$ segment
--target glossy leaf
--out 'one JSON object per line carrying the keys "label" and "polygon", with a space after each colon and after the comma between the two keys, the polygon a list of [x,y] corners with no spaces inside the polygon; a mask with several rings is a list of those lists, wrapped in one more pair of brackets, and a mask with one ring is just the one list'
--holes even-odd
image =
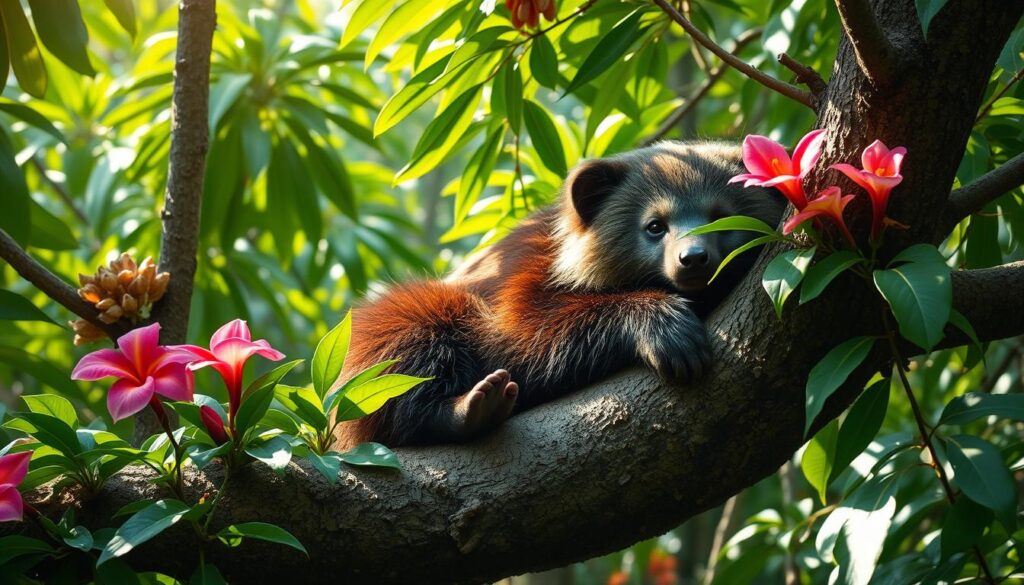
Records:
{"label": "glossy leaf", "polygon": [[644,31],[639,24],[643,14],[642,10],[637,9],[617,23],[597,44],[580,66],[576,74],[566,89],[565,94],[571,93],[581,86],[593,80],[621,58],[642,35]]}
{"label": "glossy leaf", "polygon": [[876,287],[888,302],[899,325],[900,335],[926,350],[932,348],[942,339],[944,328],[949,319],[952,300],[952,287],[948,265],[936,262],[913,262],[886,270],[876,270],[873,274]]}
{"label": "glossy leaf", "polygon": [[27,299],[13,292],[0,289],[0,320],[21,321],[39,321],[60,326]]}
{"label": "glossy leaf", "polygon": [[79,8],[77,0],[29,0],[33,21],[40,40],[49,51],[66,65],[81,74],[91,76],[96,74],[90,62],[87,50],[89,36]]}
{"label": "glossy leaf", "polygon": [[963,425],[978,419],[990,416],[1024,422],[1024,394],[989,394],[977,392],[970,392],[953,399],[946,405],[939,420],[940,425],[946,424]]}
{"label": "glossy leaf", "polygon": [[307,551],[299,541],[292,534],[280,527],[272,524],[260,522],[247,522],[227,526],[217,533],[218,538],[230,546],[235,546],[242,540],[246,538],[265,541],[285,545],[300,551],[308,555]]}
{"label": "glossy leaf", "polygon": [[377,443],[363,443],[343,453],[338,454],[338,458],[342,461],[348,464],[358,466],[367,466],[384,467],[400,469],[401,467],[396,455],[389,449],[385,446]]}
{"label": "glossy leaf", "polygon": [[36,38],[21,7],[19,0],[0,0],[0,12],[6,32],[7,47],[11,66],[21,88],[30,95],[42,99],[46,91],[47,83],[47,73],[40,50],[36,42]]}
{"label": "glossy leaf", "polygon": [[274,396],[274,390],[276,385],[286,374],[304,360],[295,360],[276,367],[251,383],[242,394],[242,400],[235,417],[235,426],[238,433],[244,433],[258,423],[264,416]]}
{"label": "glossy leaf", "polygon": [[833,467],[830,481],[834,481],[850,464],[858,456],[870,445],[881,428],[887,412],[890,390],[890,380],[885,378],[873,384],[865,390],[850,409],[839,430]]}
{"label": "glossy leaf", "polygon": [[800,463],[800,467],[805,477],[818,494],[820,500],[823,504],[827,503],[826,493],[832,475],[839,433],[839,425],[837,421],[832,421],[818,432],[808,443],[805,449]]}
{"label": "glossy leaf", "polygon": [[776,239],[781,239],[776,230],[767,224],[760,220],[752,217],[744,216],[729,216],[698,227],[688,231],[686,235],[691,236],[724,231],[731,231],[735,230],[744,231],[752,231],[774,237]]}
{"label": "glossy leaf", "polygon": [[817,249],[813,247],[809,249],[787,251],[775,257],[766,267],[762,280],[762,285],[772,301],[777,317],[781,319],[783,306],[790,295],[802,281]]}
{"label": "glossy leaf", "polygon": [[399,374],[386,374],[346,390],[337,400],[337,407],[336,421],[352,420],[374,412],[384,405],[387,400],[400,395],[429,379]]}
{"label": "glossy leaf", "polygon": [[286,469],[292,457],[292,448],[290,443],[284,438],[279,436],[263,441],[258,441],[246,447],[245,452],[253,457],[269,466],[273,470],[279,473]]}
{"label": "glossy leaf", "polygon": [[156,536],[182,519],[190,509],[186,504],[177,500],[169,499],[163,499],[155,502],[136,513],[123,524],[104,547],[96,564],[101,565],[111,559],[123,556],[135,548]]}
{"label": "glossy leaf", "polygon": [[534,101],[525,99],[523,106],[523,119],[533,145],[537,151],[544,166],[560,176],[566,176],[567,168],[565,152],[555,125],[547,111]]}
{"label": "glossy leaf", "polygon": [[955,474],[954,480],[967,497],[993,511],[1001,523],[1011,532],[1016,529],[1017,497],[1015,484],[998,450],[990,443],[978,437],[966,435],[955,435],[947,439],[946,448],[950,464]]}
{"label": "glossy leaf", "polygon": [[845,341],[828,352],[825,357],[814,366],[809,374],[806,390],[805,419],[805,434],[810,428],[825,402],[846,380],[849,376],[867,357],[874,343],[874,338],[863,336]]}
{"label": "glossy leaf", "polygon": [[960,496],[950,509],[943,523],[940,543],[941,557],[943,561],[956,553],[964,551],[977,544],[994,516],[989,509],[979,505],[966,496]]}
{"label": "glossy leaf", "polygon": [[861,256],[847,250],[839,250],[816,262],[808,269],[801,288],[800,305],[806,303],[818,297],[838,275],[865,260]]}
{"label": "glossy leaf", "polygon": [[352,318],[350,310],[341,322],[333,328],[321,339],[316,348],[311,364],[311,372],[313,387],[322,399],[339,376],[343,368],[348,350],[351,336]]}

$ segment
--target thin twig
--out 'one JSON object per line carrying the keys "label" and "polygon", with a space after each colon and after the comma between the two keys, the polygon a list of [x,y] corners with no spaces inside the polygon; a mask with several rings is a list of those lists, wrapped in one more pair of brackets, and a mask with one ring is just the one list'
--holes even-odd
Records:
{"label": "thin twig", "polygon": [[89,220],[82,210],[78,207],[66,189],[64,185],[58,182],[48,175],[48,171],[41,161],[33,155],[30,159],[33,165],[39,173],[42,178],[54,191],[58,196],[73,213],[80,222],[84,225],[89,225]]}
{"label": "thin twig", "polygon": [[[695,43],[690,43],[691,52],[694,60],[698,67],[702,72],[707,73],[711,70],[707,60],[702,52],[699,44]],[[692,22],[692,8],[690,2],[684,0],[680,5],[682,13],[686,19]]]}
{"label": "thin twig", "polygon": [[793,85],[774,78],[760,71],[727,51],[713,41],[688,20],[674,7],[666,0],[652,0],[677,23],[696,41],[727,63],[758,83],[814,110],[816,106],[815,98],[808,92],[802,90]]}
{"label": "thin twig", "polygon": [[1020,153],[995,169],[983,175],[967,185],[950,193],[946,214],[945,224],[947,231],[952,230],[955,225],[968,216],[980,211],[990,202],[1024,183],[1024,153]]}
{"label": "thin twig", "polygon": [[1021,355],[1020,345],[1012,344],[1008,348],[1006,354],[1001,361],[985,379],[978,391],[985,394],[991,393],[999,381],[1003,374],[1007,372],[1013,364]]}
{"label": "thin twig", "polygon": [[862,72],[875,87],[888,88],[896,78],[899,64],[898,54],[876,18],[869,0],[835,0],[844,31],[854,50],[857,62]]}
{"label": "thin twig", "polygon": [[714,579],[717,566],[717,561],[733,518],[737,506],[738,494],[728,499],[723,506],[721,515],[715,529],[711,547],[709,554],[707,568],[702,582],[706,585],[710,585]]}
{"label": "thin twig", "polygon": [[794,73],[796,77],[796,82],[807,85],[813,95],[818,96],[824,92],[827,87],[826,83],[817,71],[811,67],[797,61],[784,52],[777,55],[777,59],[779,63]]}
{"label": "thin twig", "polygon": [[[642,141],[643,146],[652,144],[663,138],[694,108],[697,103],[703,99],[724,75],[729,68],[723,63],[712,71],[694,94],[676,109],[659,127],[653,134]],[[737,37],[731,53],[736,55],[751,42],[761,35],[762,29],[752,29]]]}
{"label": "thin twig", "polygon": [[1007,84],[996,93],[992,97],[980,110],[975,120],[975,124],[977,124],[988,115],[995,103],[997,101],[1005,95],[1012,87],[1016,83],[1024,77],[1024,68],[1022,68],[1013,76]]}
{"label": "thin twig", "polygon": [[75,288],[50,271],[34,259],[4,230],[0,228],[0,257],[8,263],[20,275],[46,295],[80,317],[98,327],[112,339],[115,339],[124,332],[120,327],[102,322],[98,317],[99,313],[94,306],[81,298]]}

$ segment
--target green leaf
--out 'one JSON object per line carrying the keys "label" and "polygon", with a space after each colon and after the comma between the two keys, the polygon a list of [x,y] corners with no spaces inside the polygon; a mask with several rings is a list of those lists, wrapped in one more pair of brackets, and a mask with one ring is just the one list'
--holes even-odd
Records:
{"label": "green leaf", "polygon": [[248,445],[244,451],[253,457],[269,466],[274,471],[279,473],[286,469],[292,457],[292,447],[288,440],[281,436],[277,436],[268,440]]}
{"label": "green leaf", "polygon": [[30,376],[40,383],[52,388],[65,396],[80,397],[82,393],[76,383],[70,380],[65,369],[58,367],[35,354],[31,354],[20,348],[9,346],[0,345],[0,362],[8,364],[17,371]]}
{"label": "green leaf", "polygon": [[522,125],[523,95],[523,83],[520,69],[513,62],[502,68],[501,76],[504,78],[504,101],[506,118],[513,133],[518,136]]}
{"label": "green leaf", "polygon": [[61,419],[50,415],[32,412],[18,414],[18,416],[4,423],[4,427],[19,430],[32,436],[40,442],[53,448],[70,458],[81,453],[82,449],[74,429]]}
{"label": "green leaf", "polygon": [[207,466],[214,458],[224,456],[230,451],[233,446],[230,441],[221,445],[207,449],[203,449],[197,445],[195,448],[189,450],[188,454],[190,459],[197,469],[201,470]]}
{"label": "green leaf", "polygon": [[260,522],[247,522],[227,526],[217,533],[217,537],[230,546],[236,546],[244,538],[248,538],[286,545],[302,552],[308,556],[308,552],[298,540],[292,534],[280,527],[272,524]]}
{"label": "green leaf", "polygon": [[455,220],[457,224],[467,217],[472,206],[479,198],[490,179],[501,152],[504,141],[505,127],[500,125],[490,131],[481,147],[474,152],[466,166],[461,177],[455,203]]}
{"label": "green leaf", "polygon": [[36,30],[41,41],[51,53],[70,68],[84,75],[92,76],[96,73],[89,60],[87,49],[89,37],[77,0],[28,0]]}
{"label": "green leaf", "polygon": [[772,234],[765,236],[761,236],[747,242],[733,250],[720,262],[718,267],[709,282],[709,284],[714,281],[717,277],[730,262],[743,253],[751,249],[777,240],[778,238]]}
{"label": "green leaf", "polygon": [[0,537],[0,567],[12,559],[22,556],[33,554],[49,554],[54,552],[54,549],[44,541],[37,539],[19,535],[12,535],[10,536]]}
{"label": "green leaf", "polygon": [[379,374],[399,361],[400,360],[386,360],[368,367],[357,374],[344,383],[339,389],[328,396],[324,403],[324,412],[331,412],[336,401],[350,389],[359,386],[368,381],[377,377]]}
{"label": "green leaf", "polygon": [[66,142],[64,135],[54,126],[50,120],[32,108],[24,104],[5,98],[0,98],[0,110],[17,118],[49,134],[61,142]]}
{"label": "green leaf", "polygon": [[336,452],[330,452],[320,455],[314,452],[310,452],[306,457],[311,464],[332,484],[337,483],[341,461]]}
{"label": "green leaf", "polygon": [[235,417],[236,433],[243,434],[258,423],[263,417],[273,400],[275,386],[288,372],[304,360],[299,359],[284,364],[275,368],[252,382],[242,395],[241,403]]}
{"label": "green leaf", "polygon": [[451,102],[425,129],[414,149],[409,162],[397,173],[394,180],[395,184],[419,177],[433,169],[448,156],[469,128],[472,123],[482,88],[482,83],[468,89]]}
{"label": "green leaf", "polygon": [[537,35],[531,42],[529,62],[531,72],[539,84],[550,89],[555,89],[559,82],[557,53],[546,35]]}
{"label": "green leaf", "polygon": [[839,430],[835,458],[830,481],[834,481],[871,443],[880,429],[886,414],[891,384],[889,378],[884,378],[866,389],[850,409]]}
{"label": "green leaf", "polygon": [[953,399],[946,405],[939,420],[938,425],[964,425],[980,418],[991,416],[1024,422],[1024,394],[991,394],[976,392],[970,392]]}
{"label": "green leaf", "polygon": [[1016,528],[1017,495],[1014,481],[998,450],[992,445],[981,438],[967,435],[956,435],[948,438],[946,442],[947,455],[955,475],[954,480],[967,497],[992,510],[1008,532],[1014,532]]}
{"label": "green leaf", "polygon": [[799,304],[804,304],[818,297],[837,276],[848,269],[864,261],[862,257],[852,251],[840,250],[816,262],[808,269],[802,285]]}
{"label": "green leaf", "polygon": [[766,268],[762,280],[762,285],[772,301],[778,318],[781,319],[782,308],[787,299],[800,283],[804,277],[816,251],[816,246],[808,249],[786,251],[774,258]]}
{"label": "green leaf", "polygon": [[85,526],[75,526],[70,529],[70,536],[63,537],[63,540],[68,546],[87,553],[93,548],[94,541],[91,533]]}
{"label": "green leaf", "polygon": [[369,443],[362,443],[344,453],[338,454],[339,459],[347,464],[359,466],[369,466],[384,467],[400,469],[401,467],[396,455],[389,449],[385,446],[377,443],[367,442]]}
{"label": "green leaf", "polygon": [[124,30],[134,39],[137,31],[135,11],[134,9],[133,0],[104,0],[107,7],[115,17]]}
{"label": "green leaf", "polygon": [[964,551],[975,545],[980,541],[985,529],[992,520],[993,515],[990,510],[977,504],[967,497],[961,495],[954,503],[941,526],[942,527],[940,544],[941,560],[947,559],[956,553]]}
{"label": "green leaf", "polygon": [[810,428],[828,398],[837,390],[868,355],[875,341],[873,337],[861,336],[846,341],[835,347],[820,361],[810,371],[806,388],[805,423],[805,435]]}
{"label": "green leaf", "polygon": [[927,38],[930,25],[933,19],[949,0],[915,0],[915,5],[925,38]]}
{"label": "green leaf", "polygon": [[439,12],[445,8],[446,4],[435,0],[406,0],[390,11],[385,21],[381,24],[365,52],[363,67],[367,70],[383,49],[398,42],[402,38],[412,32],[419,29],[432,20]]}
{"label": "green leaf", "polygon": [[292,412],[298,415],[302,420],[318,430],[324,430],[328,423],[320,396],[312,388],[291,386],[280,384],[276,387],[275,398]]}
{"label": "green leaf", "polygon": [[121,557],[140,545],[156,536],[179,521],[191,509],[185,503],[172,499],[164,499],[153,503],[135,514],[124,523],[104,547],[100,556],[96,563],[97,567],[113,558]]}
{"label": "green leaf", "polygon": [[315,350],[311,365],[311,372],[313,387],[322,399],[337,379],[343,369],[350,342],[352,314],[350,310],[340,323],[328,332],[319,342]]}
{"label": "green leaf", "polygon": [[216,82],[211,85],[209,92],[208,124],[211,136],[215,135],[219,127],[220,121],[224,115],[238,99],[252,79],[252,73],[221,73]]}
{"label": "green leaf", "polygon": [[723,231],[731,231],[735,230],[744,231],[752,231],[775,237],[773,239],[781,239],[776,230],[761,220],[752,217],[744,216],[729,216],[695,228],[687,232],[684,236],[691,236]]}
{"label": "green leaf", "polygon": [[208,563],[198,565],[189,580],[188,585],[227,585],[227,582],[215,565]]}
{"label": "green leaf", "polygon": [[827,489],[833,473],[833,465],[837,446],[839,425],[837,420],[833,420],[819,431],[809,442],[803,453],[800,465],[802,471],[808,481],[817,492],[822,503],[827,503]]}
{"label": "green leaf", "polygon": [[400,374],[386,374],[344,391],[337,400],[337,410],[336,421],[352,420],[369,414],[379,409],[388,399],[399,396],[429,378],[422,378]]}
{"label": "green leaf", "polygon": [[545,167],[563,177],[567,174],[567,166],[565,152],[555,124],[547,111],[534,101],[525,99],[524,103],[523,118],[532,143]]}
{"label": "green leaf", "polygon": [[397,0],[364,0],[352,14],[343,32],[339,48],[344,48],[353,41],[372,24],[391,12]]}
{"label": "green leaf", "polygon": [[39,99],[43,99],[46,91],[47,81],[47,72],[34,34],[23,11],[19,0],[0,0],[0,12],[6,32],[7,47],[12,68],[20,86],[25,92]]}
{"label": "green leaf", "polygon": [[949,268],[946,264],[937,262],[913,262],[887,270],[876,270],[873,274],[876,287],[888,302],[899,325],[900,335],[926,350],[930,350],[943,336],[943,330],[949,319],[952,300],[952,288]]}
{"label": "green leaf", "polygon": [[49,250],[74,250],[79,248],[80,243],[66,224],[33,200],[30,200],[31,233],[29,239],[29,246]]}
{"label": "green leaf", "polygon": [[889,266],[901,263],[926,263],[945,264],[945,260],[942,254],[935,246],[928,244],[915,244],[903,250],[895,256],[889,264]]}
{"label": "green leaf", "polygon": [[642,9],[637,9],[618,22],[608,33],[595,44],[594,48],[580,66],[576,74],[566,89],[564,95],[570,93],[599,76],[613,64],[617,62],[642,35],[645,30],[639,25],[643,14]]}
{"label": "green leaf", "polygon": [[68,425],[72,430],[78,427],[78,417],[75,409],[70,401],[60,396],[52,394],[40,394],[38,395],[25,395],[22,398],[30,410],[32,412],[50,416],[62,421]]}
{"label": "green leaf", "polygon": [[[7,232],[11,237],[24,247],[28,244],[31,233],[31,202],[24,174],[16,162],[15,153],[6,133],[0,130],[0,190],[3,194],[4,200],[4,209],[0,216],[0,228]],[[0,0],[0,2],[5,2],[10,0]]]}
{"label": "green leaf", "polygon": [[0,320],[19,321],[40,321],[60,326],[27,299],[11,291],[0,289]]}
{"label": "green leaf", "polygon": [[867,482],[847,501],[842,505],[847,517],[836,545],[835,556],[839,566],[839,577],[838,582],[847,585],[867,585],[870,581],[885,543],[892,520],[897,508],[896,503],[897,473],[875,478]]}
{"label": "green leaf", "polygon": [[981,349],[982,344],[973,327],[964,315],[955,309],[951,309],[949,318],[949,322],[968,336],[972,343],[976,348]]}

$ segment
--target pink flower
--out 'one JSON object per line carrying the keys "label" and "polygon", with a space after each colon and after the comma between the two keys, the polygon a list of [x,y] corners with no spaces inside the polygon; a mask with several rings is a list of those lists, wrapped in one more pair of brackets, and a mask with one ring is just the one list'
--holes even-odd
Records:
{"label": "pink flower", "polygon": [[856,248],[856,243],[843,218],[843,212],[846,206],[856,197],[852,194],[842,195],[839,187],[833,186],[825,189],[802,210],[786,221],[783,227],[783,233],[787,235],[793,231],[802,223],[816,216],[825,216],[836,223],[844,237],[852,248]]}
{"label": "pink flower", "polygon": [[209,366],[214,367],[224,379],[229,395],[229,424],[233,429],[234,417],[240,405],[244,366],[247,360],[254,355],[260,355],[270,360],[277,361],[284,358],[284,354],[271,347],[266,340],[252,341],[250,331],[245,321],[237,319],[222,326],[212,335],[209,350],[197,346],[189,345],[180,346],[202,359],[188,366],[193,370]]}
{"label": "pink flower", "polygon": [[891,150],[879,140],[875,140],[862,153],[862,170],[845,163],[835,164],[831,168],[838,170],[867,191],[872,203],[872,221],[871,238],[876,239],[884,227],[884,219],[890,193],[903,179],[900,170],[906,151],[905,147],[896,147]]}
{"label": "pink flower", "polygon": [[148,326],[135,329],[118,338],[117,343],[119,350],[103,349],[88,354],[79,361],[71,375],[73,380],[97,380],[108,377],[119,378],[111,387],[107,399],[108,410],[115,422],[141,411],[158,395],[174,400],[191,401],[193,394],[193,375],[186,365],[195,360],[195,356],[177,346],[159,346],[160,325],[155,323]]}
{"label": "pink flower", "polygon": [[19,521],[23,519],[24,504],[20,493],[17,488],[27,475],[29,462],[32,455],[31,451],[17,453],[0,456],[0,522]]}
{"label": "pink flower", "polygon": [[807,205],[807,200],[803,187],[803,179],[813,168],[820,156],[826,132],[822,129],[810,132],[802,138],[794,150],[792,159],[781,145],[763,136],[755,135],[748,135],[743,142],[743,162],[749,172],[732,177],[728,183],[744,181],[744,187],[756,186],[775,187],[800,211]]}
{"label": "pink flower", "polygon": [[228,442],[229,438],[225,430],[224,423],[219,414],[212,407],[205,405],[200,405],[200,418],[207,432],[217,445],[221,445]]}

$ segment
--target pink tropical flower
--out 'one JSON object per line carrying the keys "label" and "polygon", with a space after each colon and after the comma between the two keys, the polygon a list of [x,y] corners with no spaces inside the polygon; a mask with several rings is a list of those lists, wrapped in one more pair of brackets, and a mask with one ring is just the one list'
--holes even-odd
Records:
{"label": "pink tropical flower", "polygon": [[839,187],[833,186],[825,189],[802,210],[786,221],[783,227],[783,233],[788,235],[804,222],[818,216],[825,216],[832,220],[838,227],[846,240],[852,248],[856,248],[856,243],[843,218],[843,212],[846,206],[856,197],[852,194],[842,195]]}
{"label": "pink tropical flower", "polygon": [[255,354],[274,361],[284,359],[284,354],[271,347],[267,341],[263,339],[252,341],[250,331],[245,321],[237,319],[225,324],[212,335],[209,349],[191,345],[180,346],[202,359],[193,363],[189,367],[193,370],[211,365],[219,372],[226,384],[229,396],[229,425],[233,428],[234,418],[240,404],[243,379],[243,371],[246,361]]}
{"label": "pink tropical flower", "polygon": [[732,177],[728,183],[744,181],[744,187],[757,186],[778,188],[797,210],[802,210],[808,203],[803,187],[803,179],[813,168],[820,156],[826,132],[822,129],[810,132],[801,139],[794,150],[792,158],[781,145],[764,136],[748,135],[743,142],[743,162],[749,172]]}
{"label": "pink tropical flower", "polygon": [[871,238],[876,239],[884,227],[884,220],[890,193],[902,181],[901,166],[907,151],[904,147],[889,148],[879,140],[874,140],[862,153],[862,169],[858,169],[851,165],[843,163],[836,164],[829,167],[838,170],[867,191],[872,202],[872,221]]}
{"label": "pink tropical flower", "polygon": [[77,364],[71,375],[73,380],[97,380],[108,377],[119,378],[110,388],[107,399],[108,410],[115,422],[139,412],[160,395],[172,400],[191,401],[193,396],[193,375],[186,365],[196,359],[193,354],[176,346],[159,346],[160,324],[155,324],[135,329],[119,337],[117,341],[118,349],[102,349],[86,355]]}
{"label": "pink tropical flower", "polygon": [[0,522],[19,521],[23,519],[24,503],[22,497],[17,488],[27,475],[29,462],[32,455],[31,451],[17,453],[0,456]]}
{"label": "pink tropical flower", "polygon": [[200,414],[201,420],[207,432],[217,445],[221,445],[228,442],[229,438],[225,430],[224,423],[220,415],[212,407],[205,405],[200,405]]}

